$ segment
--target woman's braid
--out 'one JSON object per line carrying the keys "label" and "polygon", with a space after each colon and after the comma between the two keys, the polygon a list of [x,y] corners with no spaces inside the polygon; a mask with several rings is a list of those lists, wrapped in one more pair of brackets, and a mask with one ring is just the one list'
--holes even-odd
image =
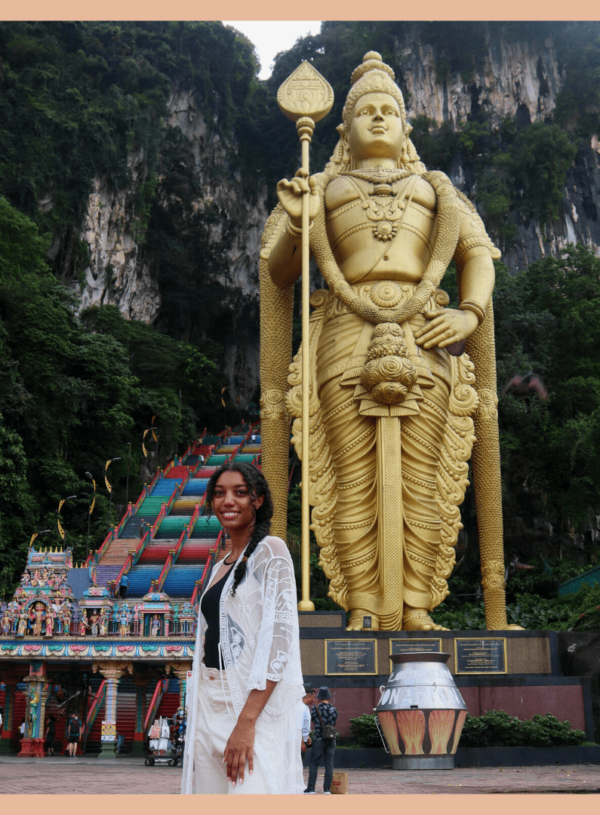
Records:
{"label": "woman's braid", "polygon": [[255,524],[252,535],[243,555],[234,572],[234,580],[231,593],[234,597],[237,588],[245,577],[247,566],[247,562],[261,540],[269,533],[273,514],[273,503],[268,483],[260,470],[253,465],[243,462],[225,462],[210,478],[206,490],[206,503],[211,512],[214,490],[218,479],[222,473],[230,471],[239,472],[242,476],[250,492],[250,496],[253,501],[262,496],[264,499],[262,504],[255,512]]}

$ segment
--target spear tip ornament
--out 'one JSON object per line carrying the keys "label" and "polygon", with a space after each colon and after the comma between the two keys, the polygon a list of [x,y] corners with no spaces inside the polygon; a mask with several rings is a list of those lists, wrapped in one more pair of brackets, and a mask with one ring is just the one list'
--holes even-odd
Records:
{"label": "spear tip ornament", "polygon": [[318,71],[308,61],[303,61],[279,88],[277,95],[278,104],[282,112],[294,122],[303,117],[310,117],[314,122],[318,122],[328,114],[333,106],[334,94],[332,87]]}

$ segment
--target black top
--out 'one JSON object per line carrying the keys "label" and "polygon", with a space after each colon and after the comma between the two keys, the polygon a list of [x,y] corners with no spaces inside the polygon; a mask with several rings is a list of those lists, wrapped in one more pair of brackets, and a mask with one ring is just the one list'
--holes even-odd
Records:
{"label": "black top", "polygon": [[201,602],[201,611],[207,623],[207,629],[205,633],[203,662],[206,667],[221,670],[221,661],[219,657],[220,635],[220,626],[219,622],[220,614],[220,599],[225,582],[230,570],[228,568],[224,575],[207,590],[203,596]]}

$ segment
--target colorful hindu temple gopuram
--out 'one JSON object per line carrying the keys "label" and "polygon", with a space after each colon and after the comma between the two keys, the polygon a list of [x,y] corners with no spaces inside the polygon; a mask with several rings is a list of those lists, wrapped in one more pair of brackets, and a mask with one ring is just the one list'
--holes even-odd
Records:
{"label": "colorful hindu temple gopuram", "polygon": [[44,756],[44,725],[51,714],[56,720],[55,750],[64,752],[67,741],[67,726],[72,713],[77,713],[82,723],[80,751],[113,758],[118,737],[122,743],[121,751],[142,754],[154,719],[171,716],[185,705],[186,676],[192,664],[199,597],[216,561],[227,555],[228,543],[217,520],[204,510],[205,491],[209,476],[228,458],[257,463],[260,457],[260,427],[259,422],[238,432],[228,429],[217,436],[203,436],[157,474],[85,563],[74,565],[71,549],[30,547],[20,584],[9,602],[0,604],[0,708],[4,708],[0,752],[28,756]]}

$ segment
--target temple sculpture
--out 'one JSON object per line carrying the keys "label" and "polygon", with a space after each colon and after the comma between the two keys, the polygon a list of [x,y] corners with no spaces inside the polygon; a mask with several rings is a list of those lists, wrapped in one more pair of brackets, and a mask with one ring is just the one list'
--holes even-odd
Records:
{"label": "temple sculpture", "polygon": [[[266,223],[261,248],[261,364],[263,469],[273,488],[276,512],[274,533],[284,536],[289,416],[294,417],[293,442],[301,456],[302,347],[290,366],[293,285],[301,272],[302,195],[308,198],[311,252],[328,287],[312,293],[309,350],[311,527],[321,548],[320,562],[329,581],[329,596],[350,614],[349,630],[359,630],[368,616],[373,630],[439,630],[428,613],[443,601],[452,569],[471,452],[473,459],[487,628],[506,628],[492,294],[494,286],[494,260],[500,257],[472,203],[440,172],[427,170],[410,138],[402,94],[389,67],[376,52],[369,52],[353,73],[335,150],[324,171],[310,176],[303,171],[277,185],[279,203]],[[457,267],[460,306],[448,309],[449,296],[438,287],[452,259]]]}

